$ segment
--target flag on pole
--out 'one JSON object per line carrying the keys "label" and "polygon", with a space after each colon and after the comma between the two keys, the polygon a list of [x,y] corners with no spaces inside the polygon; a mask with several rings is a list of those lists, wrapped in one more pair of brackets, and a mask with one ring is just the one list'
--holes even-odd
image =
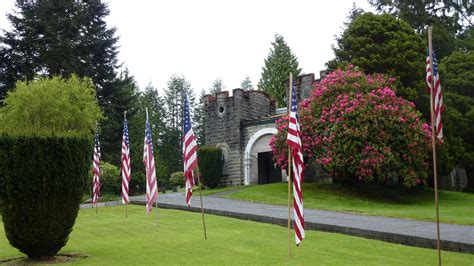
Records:
{"label": "flag on pole", "polygon": [[94,140],[93,159],[93,189],[93,195],[92,200],[93,206],[96,206],[98,199],[100,195],[100,160],[101,156],[99,138],[99,132],[97,127]]}
{"label": "flag on pole", "polygon": [[[430,90],[432,97],[434,97],[434,103],[435,125],[435,135],[440,143],[444,142],[443,141],[443,132],[441,118],[441,114],[443,111],[443,100],[441,90],[437,61],[435,57],[434,51],[432,55],[433,61],[433,71],[431,71],[431,64],[430,59],[429,52],[427,52],[426,65],[426,70],[427,74],[426,77],[426,81]],[[431,82],[433,78],[434,87],[433,89]],[[431,106],[433,101],[430,100]]]}
{"label": "flag on pole", "polygon": [[305,236],[304,227],[304,219],[303,202],[301,184],[303,181],[303,169],[304,165],[300,133],[300,129],[297,112],[297,100],[294,87],[292,87],[291,94],[291,106],[287,139],[287,143],[291,151],[292,159],[292,163],[294,207],[294,224],[296,245],[299,245]]}
{"label": "flag on pole", "polygon": [[121,150],[121,161],[122,183],[122,204],[129,204],[129,184],[131,177],[130,153],[130,148],[128,128],[127,120],[128,119],[124,118],[123,127],[122,149]]}
{"label": "flag on pole", "polygon": [[197,166],[197,156],[196,152],[197,148],[196,139],[192,126],[189,109],[189,102],[186,94],[184,97],[183,120],[183,130],[184,128],[183,137],[183,156],[184,170],[186,190],[186,194],[185,199],[189,207],[192,194],[192,189],[195,184],[194,182],[193,171]]}
{"label": "flag on pole", "polygon": [[148,117],[147,113],[145,130],[144,147],[143,161],[145,166],[146,174],[146,213],[150,214],[153,207],[153,203],[156,201],[158,194],[156,175],[152,143],[152,133],[149,122]]}

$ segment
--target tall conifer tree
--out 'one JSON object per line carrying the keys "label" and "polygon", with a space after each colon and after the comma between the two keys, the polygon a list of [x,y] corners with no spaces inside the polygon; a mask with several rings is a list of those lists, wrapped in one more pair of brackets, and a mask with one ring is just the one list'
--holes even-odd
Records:
{"label": "tall conifer tree", "polygon": [[298,62],[297,58],[293,53],[281,35],[275,35],[275,40],[272,44],[269,55],[265,60],[261,78],[258,84],[258,88],[269,94],[271,96],[282,106],[286,106],[286,89],[284,83],[288,78],[290,71],[294,77],[298,76],[301,72],[301,70],[298,66]]}
{"label": "tall conifer tree", "polygon": [[4,31],[4,35],[0,39],[0,99],[3,99],[7,91],[13,88],[16,81],[21,80],[32,80],[36,75],[45,76],[59,75],[67,77],[74,73],[81,77],[90,77],[96,86],[101,106],[104,106],[104,95],[114,90],[110,88],[116,76],[117,58],[117,44],[118,39],[115,35],[115,28],[108,28],[104,19],[109,13],[108,5],[99,0],[78,1],[74,0],[16,0],[16,7],[18,13],[11,13],[7,15],[12,27],[12,31]]}

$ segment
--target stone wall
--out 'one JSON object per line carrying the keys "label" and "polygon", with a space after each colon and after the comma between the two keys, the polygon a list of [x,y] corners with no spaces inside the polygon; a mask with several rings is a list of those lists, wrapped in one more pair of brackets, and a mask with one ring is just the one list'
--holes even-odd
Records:
{"label": "stone wall", "polygon": [[233,89],[233,96],[229,96],[229,92],[221,92],[215,95],[207,95],[205,99],[205,118],[206,122],[205,129],[205,145],[210,146],[216,146],[221,148],[227,156],[225,166],[223,179],[221,185],[230,186],[243,185],[243,153],[245,136],[242,125],[243,121],[255,120],[275,113],[275,103],[266,93],[259,91],[244,91],[241,89]]}

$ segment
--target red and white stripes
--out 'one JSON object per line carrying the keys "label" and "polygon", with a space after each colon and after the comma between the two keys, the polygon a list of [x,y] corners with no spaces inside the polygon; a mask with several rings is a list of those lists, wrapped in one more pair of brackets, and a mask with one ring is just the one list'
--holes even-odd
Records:
{"label": "red and white stripes", "polygon": [[131,177],[130,153],[129,140],[128,127],[126,118],[125,118],[123,126],[123,133],[121,153],[121,161],[122,183],[122,203],[124,204],[128,204],[129,202],[129,184]]}
{"label": "red and white stripes", "polygon": [[183,143],[183,156],[184,170],[186,190],[186,194],[185,199],[188,206],[190,206],[190,201],[192,194],[192,189],[195,184],[194,180],[193,171],[197,166],[197,153],[196,155],[197,147],[196,138],[193,130],[190,115],[189,108],[189,104],[188,100],[187,95],[184,95],[183,121],[183,132],[184,136]]}
{"label": "red and white stripes", "polygon": [[101,156],[99,138],[99,134],[98,129],[97,129],[94,140],[93,162],[93,193],[92,200],[93,206],[96,206],[98,199],[100,195],[100,160]]}
{"label": "red and white stripes", "polygon": [[[427,84],[430,89],[431,97],[434,97],[434,108],[435,122],[435,133],[437,138],[439,142],[443,142],[443,132],[441,120],[441,115],[443,108],[443,100],[441,90],[439,75],[438,71],[437,62],[435,58],[433,53],[433,71],[431,71],[430,56],[429,58],[429,54],[426,59],[426,73],[427,71],[426,80]],[[430,106],[432,106],[432,100],[430,100]],[[433,78],[434,89],[432,85],[432,80]]]}
{"label": "red and white stripes", "polygon": [[288,131],[287,142],[291,151],[292,159],[292,174],[294,205],[294,224],[296,245],[299,245],[305,236],[304,225],[304,216],[303,201],[301,185],[303,181],[303,171],[304,165],[301,142],[299,122],[298,122],[296,94],[293,86],[292,91],[292,97]]}
{"label": "red and white stripes", "polygon": [[147,114],[145,130],[144,148],[143,161],[145,166],[146,174],[146,212],[147,214],[151,213],[152,207],[153,209],[153,204],[156,200],[158,196],[157,182],[156,177],[155,165],[153,153],[152,141],[151,130],[150,125],[148,119],[148,111]]}

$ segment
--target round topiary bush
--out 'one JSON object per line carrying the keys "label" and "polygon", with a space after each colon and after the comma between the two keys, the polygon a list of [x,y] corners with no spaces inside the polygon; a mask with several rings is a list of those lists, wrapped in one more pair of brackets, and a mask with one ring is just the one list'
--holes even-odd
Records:
{"label": "round topiary bush", "polygon": [[[401,183],[410,188],[418,183],[423,183],[427,175],[427,159],[430,136],[429,126],[421,121],[421,115],[415,108],[414,104],[396,95],[395,90],[391,85],[394,79],[379,75],[367,75],[350,67],[346,70],[337,70],[331,73],[322,80],[312,92],[310,98],[302,102],[299,107],[300,122],[304,155],[310,160],[323,165],[333,176],[336,181],[343,182],[359,181],[364,182]],[[286,117],[277,121],[279,132],[270,142],[274,153],[274,159],[279,165],[286,167],[286,139],[288,122]]]}
{"label": "round topiary bush", "polygon": [[0,177],[3,181],[4,190],[2,196],[3,204],[2,213],[5,232],[10,244],[34,259],[54,256],[66,244],[79,210],[79,203],[84,192],[83,189],[88,181],[88,171],[91,160],[92,142],[89,138],[79,137],[66,137],[14,136],[1,135],[0,140]]}

